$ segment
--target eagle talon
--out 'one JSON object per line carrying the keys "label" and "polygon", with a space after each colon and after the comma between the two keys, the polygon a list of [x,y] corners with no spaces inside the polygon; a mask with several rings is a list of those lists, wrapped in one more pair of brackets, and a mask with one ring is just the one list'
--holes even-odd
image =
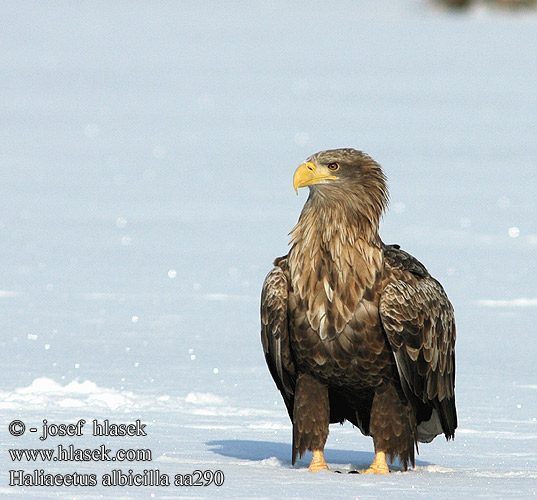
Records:
{"label": "eagle talon", "polygon": [[388,467],[384,468],[376,467],[369,467],[368,469],[361,471],[360,470],[360,474],[377,474],[377,475],[390,473],[390,471]]}
{"label": "eagle talon", "polygon": [[390,473],[390,471],[386,461],[386,457],[384,452],[377,452],[373,461],[369,468],[359,472],[365,474],[386,474]]}
{"label": "eagle talon", "polygon": [[323,450],[314,450],[312,460],[308,469],[313,472],[318,472],[321,470],[329,470],[324,458]]}

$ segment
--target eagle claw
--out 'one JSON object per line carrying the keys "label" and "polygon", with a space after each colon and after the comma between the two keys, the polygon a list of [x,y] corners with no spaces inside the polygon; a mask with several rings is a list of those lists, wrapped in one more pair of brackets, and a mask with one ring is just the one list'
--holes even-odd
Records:
{"label": "eagle claw", "polygon": [[359,473],[366,474],[386,474],[390,473],[390,471],[386,461],[386,456],[384,452],[376,452],[375,457],[372,463],[369,468]]}
{"label": "eagle claw", "polygon": [[314,450],[312,460],[308,469],[313,472],[318,472],[321,470],[329,470],[324,458],[323,450]]}
{"label": "eagle claw", "polygon": [[378,467],[372,467],[372,466],[367,469],[359,472],[361,473],[359,474],[377,474],[377,475],[390,473],[389,469],[388,467],[384,468]]}

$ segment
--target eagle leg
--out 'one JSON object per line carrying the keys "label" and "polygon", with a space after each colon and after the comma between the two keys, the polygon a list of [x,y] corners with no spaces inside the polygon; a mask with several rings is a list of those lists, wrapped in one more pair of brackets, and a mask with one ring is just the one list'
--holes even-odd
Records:
{"label": "eagle leg", "polygon": [[415,463],[414,454],[416,442],[416,423],[415,416],[410,405],[397,390],[393,382],[385,382],[376,389],[371,409],[371,415],[370,430],[373,437],[375,449],[375,458],[367,472],[380,473],[388,473],[389,471],[386,461],[386,455],[392,462],[395,457],[399,457],[403,470],[407,471],[409,462],[413,467]]}
{"label": "eagle leg", "polygon": [[316,471],[328,468],[324,459],[323,452],[329,429],[329,416],[330,412],[328,390],[327,386],[309,374],[299,373],[296,384],[293,412],[293,450],[292,463],[295,464],[297,456],[302,457],[307,450],[313,451],[313,458],[309,470]]}
{"label": "eagle leg", "polygon": [[386,459],[386,454],[381,451],[377,451],[373,461],[369,468],[360,472],[367,474],[371,473],[376,474],[386,474],[390,472]]}
{"label": "eagle leg", "polygon": [[309,466],[309,470],[313,472],[317,472],[321,470],[328,470],[328,467],[326,463],[324,458],[324,454],[323,450],[319,449],[315,449],[313,452],[313,456],[311,462]]}

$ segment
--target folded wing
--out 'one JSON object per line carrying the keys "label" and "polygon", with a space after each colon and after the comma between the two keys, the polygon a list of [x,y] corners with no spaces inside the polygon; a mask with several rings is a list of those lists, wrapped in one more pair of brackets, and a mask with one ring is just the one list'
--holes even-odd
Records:
{"label": "folded wing", "polygon": [[288,297],[288,278],[280,265],[276,265],[268,274],[263,285],[261,300],[261,338],[267,364],[271,374],[282,395],[291,419],[293,420],[294,393],[296,376],[291,354],[289,338],[287,301]]}
{"label": "folded wing", "polygon": [[455,381],[455,357],[454,353],[456,333],[453,308],[439,282],[432,278],[423,265],[413,257],[396,246],[386,248],[385,255],[388,277],[381,296],[380,305],[381,320],[394,354],[402,385],[407,396],[417,407],[418,424],[423,423],[422,428],[418,428],[418,435],[421,441],[429,441],[442,431],[448,439],[453,437],[457,422],[454,391]]}

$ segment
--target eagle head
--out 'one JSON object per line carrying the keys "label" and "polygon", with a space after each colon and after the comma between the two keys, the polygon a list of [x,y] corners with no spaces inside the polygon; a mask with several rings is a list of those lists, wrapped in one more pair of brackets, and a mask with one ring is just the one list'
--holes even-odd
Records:
{"label": "eagle head", "polygon": [[308,186],[311,192],[308,201],[315,205],[345,210],[365,218],[371,222],[374,226],[378,226],[379,221],[388,204],[388,191],[386,178],[379,164],[366,154],[354,149],[347,148],[322,151],[311,156],[296,169],[293,178],[293,185],[297,194],[299,188]]}

